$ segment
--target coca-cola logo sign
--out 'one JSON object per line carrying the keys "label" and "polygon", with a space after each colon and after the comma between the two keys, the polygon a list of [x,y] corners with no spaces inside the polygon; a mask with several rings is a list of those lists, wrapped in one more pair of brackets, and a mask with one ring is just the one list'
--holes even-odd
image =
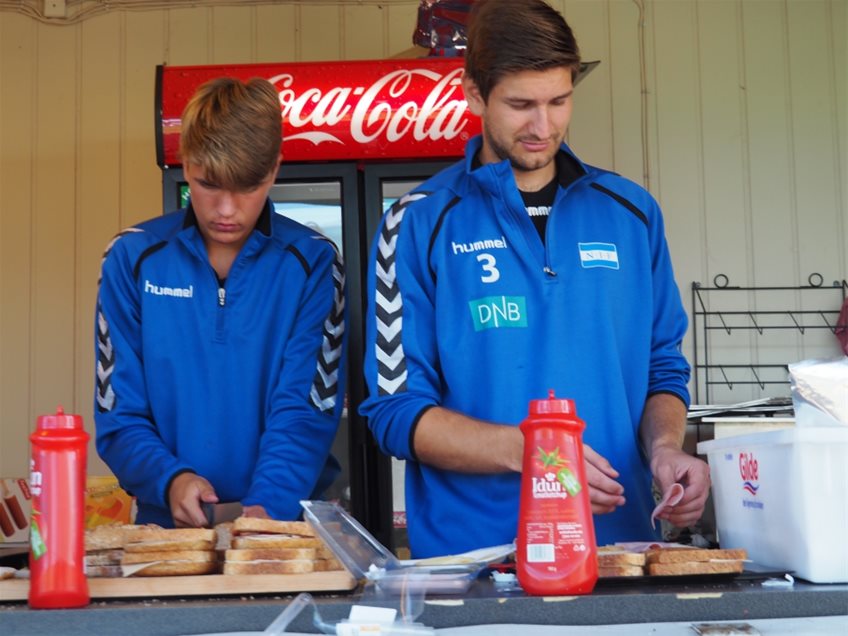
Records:
{"label": "coca-cola logo sign", "polygon": [[427,59],[354,62],[186,67],[159,67],[157,92],[160,98],[159,116],[159,162],[161,166],[179,165],[178,146],[181,111],[196,87],[212,77],[229,76],[242,78],[264,77],[278,88],[283,121],[283,153],[286,161],[399,158],[411,159],[460,157],[467,139],[480,131],[480,120],[469,113],[461,87],[462,59]]}

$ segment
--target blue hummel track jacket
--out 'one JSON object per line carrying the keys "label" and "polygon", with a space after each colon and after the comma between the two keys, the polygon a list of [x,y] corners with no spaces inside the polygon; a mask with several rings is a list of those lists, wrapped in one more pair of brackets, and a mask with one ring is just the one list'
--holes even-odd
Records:
{"label": "blue hummel track jacket", "polygon": [[137,496],[139,522],[173,526],[165,490],[178,473],[191,470],[211,481],[221,502],[238,501],[245,505],[261,504],[274,519],[296,519],[301,513],[299,501],[328,486],[339,467],[329,454],[343,406],[344,270],[333,244],[305,227],[274,213],[270,200],[232,267],[221,290],[190,207],[143,223],[118,234],[103,257],[95,324],[96,375],[95,412],[97,450],[124,488]]}
{"label": "blue hummel track jacket", "polygon": [[566,146],[562,148],[582,176],[558,191],[548,220],[544,245],[525,209],[508,161],[472,168],[480,138],[470,141],[465,160],[442,172],[396,202],[385,215],[370,258],[365,370],[370,396],[360,408],[383,451],[407,461],[406,500],[409,539],[414,557],[426,557],[512,542],[516,533],[520,474],[477,475],[444,471],[417,462],[410,444],[415,422],[426,409],[436,404],[489,422],[518,425],[527,415],[529,400],[545,399],[552,388],[558,397],[575,399],[578,416],[587,423],[583,441],[607,458],[620,473],[628,503],[616,512],[594,517],[598,544],[657,538],[650,525],[652,477],[639,445],[638,431],[645,400],[654,393],[670,392],[688,404],[689,366],[679,349],[688,323],[673,276],[659,207],[643,188],[617,175],[580,163]]}

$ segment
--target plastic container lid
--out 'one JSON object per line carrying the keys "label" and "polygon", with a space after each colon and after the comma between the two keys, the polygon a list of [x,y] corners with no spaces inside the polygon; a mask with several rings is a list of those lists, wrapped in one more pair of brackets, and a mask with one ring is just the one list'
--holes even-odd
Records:
{"label": "plastic container lid", "polygon": [[420,594],[428,592],[448,594],[465,592],[486,565],[482,563],[433,565],[404,565],[356,520],[337,504],[323,501],[301,501],[305,518],[356,579],[366,578],[374,581],[378,590],[392,594],[402,594],[406,591]]}
{"label": "plastic container lid", "polygon": [[356,520],[338,505],[323,501],[301,501],[305,517],[354,577],[363,579],[372,568],[396,569],[401,567],[400,561]]}

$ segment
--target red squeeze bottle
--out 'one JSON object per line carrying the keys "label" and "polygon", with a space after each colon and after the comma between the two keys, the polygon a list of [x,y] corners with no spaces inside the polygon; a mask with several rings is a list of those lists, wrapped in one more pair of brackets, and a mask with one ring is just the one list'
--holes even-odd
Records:
{"label": "red squeeze bottle", "polygon": [[584,465],[582,434],[586,424],[577,417],[573,399],[555,399],[552,389],[547,400],[531,400],[528,417],[519,425],[524,437],[523,464],[521,482],[516,558],[517,577],[524,591],[532,595],[557,595],[588,594],[594,589],[598,576],[597,552],[593,522]]}
{"label": "red squeeze bottle", "polygon": [[73,608],[87,605],[90,599],[87,579],[84,572],[84,515],[86,468],[86,453],[89,436],[83,429],[82,418],[77,415],[66,415],[60,405],[55,415],[38,416],[35,432],[30,437],[32,448],[30,480],[32,514],[30,525],[30,585],[28,601],[31,608]]}

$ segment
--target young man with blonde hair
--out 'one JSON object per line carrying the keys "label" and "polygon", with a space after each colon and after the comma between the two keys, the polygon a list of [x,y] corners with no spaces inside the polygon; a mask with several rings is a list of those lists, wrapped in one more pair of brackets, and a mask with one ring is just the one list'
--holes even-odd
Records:
{"label": "young man with blonde hair", "polygon": [[200,86],[183,112],[180,151],[191,197],[188,207],[129,228],[113,239],[104,254],[96,311],[96,377],[95,410],[97,451],[127,490],[137,497],[139,523],[184,526],[204,526],[203,503],[240,502],[246,515],[292,520],[300,515],[299,500],[319,495],[339,471],[330,451],[342,409],[342,356],[344,271],[337,249],[321,235],[274,212],[269,196],[281,159],[281,114],[277,92],[268,81],[219,78]]}

